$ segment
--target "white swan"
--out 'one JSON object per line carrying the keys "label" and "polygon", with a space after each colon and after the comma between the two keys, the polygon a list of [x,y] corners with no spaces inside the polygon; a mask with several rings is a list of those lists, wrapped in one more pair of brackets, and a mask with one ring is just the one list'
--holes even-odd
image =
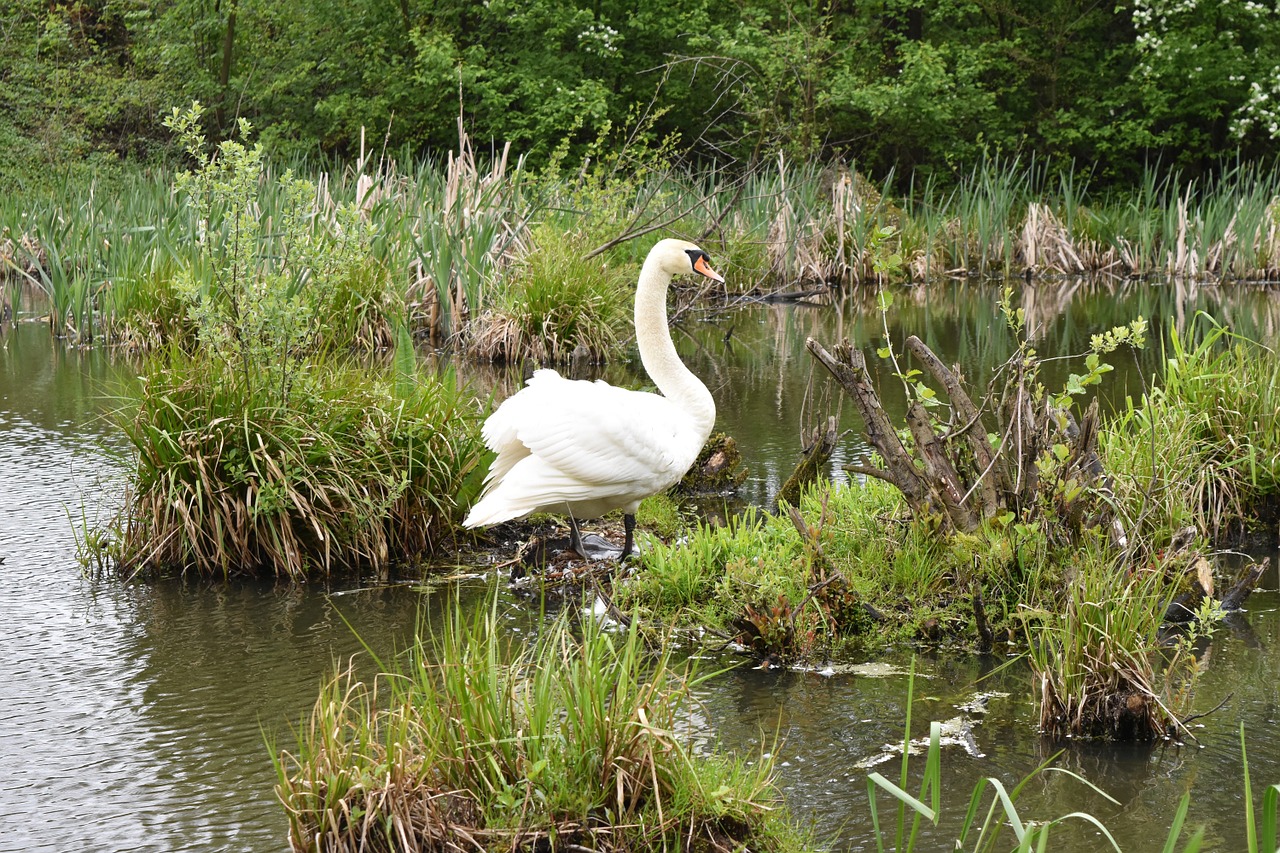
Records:
{"label": "white swan", "polygon": [[586,558],[576,519],[596,518],[616,509],[624,510],[625,539],[621,559],[634,550],[635,513],[642,499],[667,489],[682,478],[706,442],[715,421],[715,404],[707,387],[680,361],[668,329],[666,303],[667,288],[674,275],[696,272],[720,283],[725,280],[711,268],[707,254],[693,243],[665,238],[651,249],[641,269],[635,300],[635,330],[643,367],[663,395],[616,388],[603,381],[568,380],[551,369],[538,369],[524,387],[502,403],[481,428],[485,444],[496,453],[482,495],[462,523],[471,528],[522,518],[534,512],[563,512],[569,515],[572,548]]}

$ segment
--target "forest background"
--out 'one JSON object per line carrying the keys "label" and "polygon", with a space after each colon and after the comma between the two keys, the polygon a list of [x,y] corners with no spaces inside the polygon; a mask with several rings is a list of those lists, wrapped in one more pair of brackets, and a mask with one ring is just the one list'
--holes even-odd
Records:
{"label": "forest background", "polygon": [[363,127],[375,144],[425,157],[456,147],[459,114],[475,142],[505,144],[534,163],[586,154],[597,141],[630,135],[705,162],[748,167],[780,151],[798,160],[844,159],[864,173],[905,184],[926,175],[944,179],[984,155],[1026,153],[1091,173],[1095,186],[1128,186],[1153,165],[1190,179],[1211,173],[1227,160],[1270,160],[1280,128],[1280,4],[1235,0],[1048,0],[969,0],[787,3],[776,0],[670,0],[644,3],[587,0],[0,0],[0,191],[19,190],[34,182],[108,172],[115,163],[166,160],[176,152],[160,116],[195,99],[209,105],[207,130],[216,138],[232,131],[237,117],[249,118],[274,156],[348,156],[358,151]]}

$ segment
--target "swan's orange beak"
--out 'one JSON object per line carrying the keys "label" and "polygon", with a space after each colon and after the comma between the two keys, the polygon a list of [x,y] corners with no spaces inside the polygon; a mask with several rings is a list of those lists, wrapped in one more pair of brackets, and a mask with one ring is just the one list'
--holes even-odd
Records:
{"label": "swan's orange beak", "polygon": [[694,264],[694,268],[697,272],[714,281],[724,283],[725,279],[710,266],[708,259],[704,256],[699,256]]}

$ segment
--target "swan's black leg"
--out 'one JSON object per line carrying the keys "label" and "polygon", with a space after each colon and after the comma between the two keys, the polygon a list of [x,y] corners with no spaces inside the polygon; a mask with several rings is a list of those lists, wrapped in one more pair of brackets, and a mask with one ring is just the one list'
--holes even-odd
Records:
{"label": "swan's black leg", "polygon": [[581,534],[575,518],[570,514],[568,518],[570,529],[570,548],[584,559],[589,559],[583,544]]}
{"label": "swan's black leg", "polygon": [[624,517],[625,538],[622,552],[618,559],[621,561],[630,557],[634,551],[634,532],[636,525],[636,520],[634,514],[626,513]]}

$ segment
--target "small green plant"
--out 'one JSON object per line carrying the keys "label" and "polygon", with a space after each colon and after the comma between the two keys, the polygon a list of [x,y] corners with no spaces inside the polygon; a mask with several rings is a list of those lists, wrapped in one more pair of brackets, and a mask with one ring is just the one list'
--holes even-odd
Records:
{"label": "small green plant", "polygon": [[[1100,819],[1086,812],[1074,812],[1047,820],[1025,820],[1015,805],[1019,794],[1030,781],[1044,773],[1059,773],[1070,777],[1115,805],[1120,803],[1076,773],[1052,766],[1055,754],[1010,790],[996,777],[983,778],[975,787],[951,849],[958,851],[989,851],[1011,849],[999,840],[1005,825],[1014,833],[1017,853],[1049,851],[1052,828],[1072,819],[1090,823],[1117,853],[1122,853],[1119,844]],[[868,798],[878,851],[885,851],[888,831],[892,831],[893,850],[904,853],[916,850],[922,820],[938,826],[943,818],[940,801],[942,786],[940,724],[931,723],[919,796],[906,791],[911,745],[911,698],[913,694],[914,660],[908,685],[907,719],[903,745],[900,782],[894,783],[876,771],[868,775]],[[1247,758],[1243,770],[1246,808],[1246,827],[1250,853],[1276,850],[1276,808],[1280,785],[1271,785],[1264,794],[1261,827],[1255,825]],[[1162,848],[1163,853],[1174,853],[1183,831],[1192,793],[1188,792],[1181,798]],[[881,828],[877,795],[881,791],[889,794],[898,805],[896,822],[887,827]],[[1203,842],[1204,827],[1195,830],[1182,849],[1184,853],[1198,853]],[[984,791],[989,785],[994,794],[984,816],[981,811]],[[1244,751],[1243,727],[1241,731],[1242,759]],[[909,831],[906,822],[910,813],[911,822]]]}
{"label": "small green plant", "polygon": [[[190,207],[198,223],[196,253],[180,271],[173,282],[207,355],[234,367],[246,389],[265,388],[286,403],[295,383],[306,375],[306,355],[321,349],[344,349],[352,340],[334,340],[340,308],[370,306],[385,310],[390,300],[386,277],[372,261],[372,229],[361,208],[353,203],[338,204],[328,211],[320,206],[317,185],[287,170],[274,181],[278,192],[271,215],[265,215],[260,200],[265,175],[264,148],[233,139],[225,140],[209,153],[199,126],[204,108],[197,102],[184,112],[175,108],[165,121],[197,168],[178,174],[174,187]],[[247,140],[253,128],[242,118],[238,126],[240,137]],[[353,301],[347,296],[354,286],[364,297]]]}

